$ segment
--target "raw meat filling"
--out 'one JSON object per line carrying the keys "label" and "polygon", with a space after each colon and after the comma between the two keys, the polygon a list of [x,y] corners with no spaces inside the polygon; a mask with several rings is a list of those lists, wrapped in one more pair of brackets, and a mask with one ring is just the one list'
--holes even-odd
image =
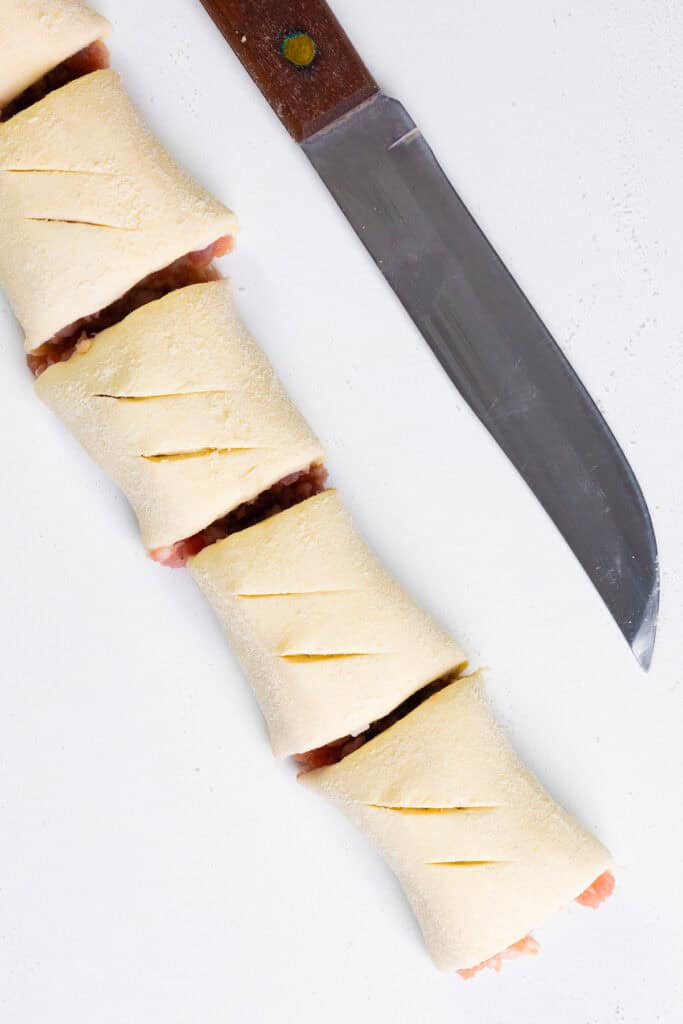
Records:
{"label": "raw meat filling", "polygon": [[[536,955],[540,949],[539,943],[532,936],[528,935],[493,957],[471,968],[464,969],[457,972],[464,979],[469,979],[485,969],[501,970],[505,960],[527,955]],[[582,893],[574,899],[578,904],[596,909],[612,894],[615,886],[615,880],[613,874],[609,871],[605,871]]]}
{"label": "raw meat filling", "polygon": [[154,560],[170,568],[178,568],[184,566],[188,558],[197,554],[206,547],[232,534],[247,528],[295,505],[323,491],[328,472],[322,464],[314,464],[307,469],[287,476],[249,502],[240,505],[225,516],[217,520],[193,536],[179,541],[170,546],[150,550],[148,554]]}
{"label": "raw meat filling", "polygon": [[458,975],[467,981],[485,969],[491,969],[498,972],[502,969],[505,960],[531,955],[536,955],[540,949],[538,942],[532,936],[528,935],[487,960],[473,967],[456,971]]}
{"label": "raw meat filling", "polygon": [[295,762],[302,766],[302,771],[306,772],[336,763],[403,718],[431,696],[438,692],[453,681],[455,675],[447,675],[426,685],[410,696],[394,710],[382,718],[373,722],[363,731],[355,736],[346,736],[321,747],[304,753],[293,755]]}
{"label": "raw meat filling", "polygon": [[615,887],[615,879],[613,875],[610,871],[605,871],[582,893],[576,898],[576,902],[583,906],[589,907],[596,910],[612,893]]}
{"label": "raw meat filling", "polygon": [[21,111],[41,100],[47,95],[72,81],[92,72],[110,67],[109,52],[104,42],[97,40],[87,47],[68,58],[30,86],[6,106],[0,109],[0,121],[5,121]]}
{"label": "raw meat filling", "polygon": [[231,250],[233,242],[231,236],[223,236],[206,248],[183,256],[165,268],[149,275],[112,304],[97,312],[82,318],[58,332],[50,339],[28,355],[27,360],[29,367],[36,377],[54,363],[68,360],[75,350],[86,351],[95,335],[119,322],[138,307],[162,297],[172,291],[191,285],[219,279],[221,275],[217,269],[210,264],[212,260],[225,254]]}

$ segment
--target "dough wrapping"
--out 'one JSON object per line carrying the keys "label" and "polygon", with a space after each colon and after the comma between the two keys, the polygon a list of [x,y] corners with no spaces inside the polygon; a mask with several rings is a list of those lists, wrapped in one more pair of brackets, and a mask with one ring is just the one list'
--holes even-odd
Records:
{"label": "dough wrapping", "polygon": [[323,448],[281,386],[270,363],[237,315],[229,281],[218,281],[181,288],[132,312],[122,322],[99,333],[90,348],[48,368],[36,381],[37,394],[66,423],[92,457],[122,488],[137,515],[144,544],[151,549],[170,545],[197,532],[282,479],[324,458]]}
{"label": "dough wrapping", "polygon": [[0,108],[7,104],[50,70],[96,40],[107,38],[112,26],[105,18],[76,0],[0,0]]}
{"label": "dough wrapping", "polygon": [[420,924],[430,954],[438,967],[449,972],[479,965],[514,944],[556,910],[571,902],[611,865],[610,853],[550,797],[533,775],[521,763],[491,713],[480,672],[457,680],[430,698],[411,713],[340,762],[299,776],[302,784],[332,800],[371,839],[396,874]]}
{"label": "dough wrapping", "polygon": [[227,632],[253,686],[267,724],[274,753],[280,757],[308,751],[364,729],[372,722],[384,717],[423,686],[464,666],[466,659],[460,647],[405,592],[383,568],[359,536],[336,491],[330,489],[252,527],[213,544],[187,563]]}
{"label": "dough wrapping", "polygon": [[149,131],[128,98],[116,71],[100,70],[74,80],[0,126],[0,281],[25,332],[26,349],[31,352],[69,325],[110,305],[146,276],[173,263],[180,256],[206,248],[218,238],[237,233],[235,216],[183,172]]}

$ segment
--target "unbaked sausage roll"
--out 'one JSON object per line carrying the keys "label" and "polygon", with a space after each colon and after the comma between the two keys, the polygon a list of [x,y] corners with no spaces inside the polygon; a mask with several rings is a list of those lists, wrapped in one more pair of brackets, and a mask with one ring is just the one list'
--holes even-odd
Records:
{"label": "unbaked sausage roll", "polygon": [[467,662],[459,646],[413,602],[362,542],[335,491],[324,491],[323,451],[235,313],[228,283],[220,280],[210,261],[230,249],[235,216],[183,173],[141,122],[114,72],[106,70],[108,22],[73,0],[0,0],[0,278],[24,331],[38,394],[65,422],[130,499],[150,554],[167,564],[187,564],[230,636],[256,691],[277,756],[293,755],[308,769],[303,784],[329,795],[372,837],[405,887],[437,966],[467,975],[506,956],[535,950],[528,931],[572,898],[594,907],[612,890],[608,852],[555,804],[516,758],[488,709],[480,677],[457,679]]}
{"label": "unbaked sausage roll", "polygon": [[0,0],[0,109],[4,108],[47,73],[92,44],[107,37],[111,28],[108,21],[76,0]]}
{"label": "unbaked sausage roll", "polygon": [[464,667],[465,658],[459,646],[416,605],[382,567],[358,535],[335,490],[329,490],[207,548],[187,564],[226,629],[252,683],[268,726],[274,754],[279,757],[315,750],[361,733],[427,684]]}
{"label": "unbaked sausage roll", "polygon": [[486,699],[480,672],[446,686],[393,726],[338,763],[299,776],[304,785],[331,798],[371,838],[398,877],[418,919],[431,955],[439,969],[467,973],[506,952],[535,951],[528,933],[553,912],[581,896],[598,878],[609,878],[610,855],[604,847],[558,806],[518,759],[495,720]]}
{"label": "unbaked sausage roll", "polygon": [[219,281],[182,288],[137,309],[120,323],[100,333],[89,346],[47,369],[35,383],[39,395],[68,425],[88,451],[121,487],[136,512],[145,546],[158,550],[190,537],[284,479],[288,480],[322,461],[324,453],[317,440],[280,385],[266,357],[236,315],[229,282]]}
{"label": "unbaked sausage roll", "polygon": [[236,230],[235,216],[179,169],[138,116],[115,71],[102,70],[77,79],[0,125],[0,279],[26,335],[26,349],[31,352],[46,344],[78,336],[85,320],[105,310],[146,277],[189,253],[222,254]]}

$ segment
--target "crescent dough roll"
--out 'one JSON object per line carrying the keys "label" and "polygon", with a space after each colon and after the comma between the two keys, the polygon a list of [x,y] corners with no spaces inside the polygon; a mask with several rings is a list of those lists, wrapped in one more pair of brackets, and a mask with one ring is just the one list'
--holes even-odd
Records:
{"label": "crescent dough roll", "polygon": [[312,750],[346,735],[360,732],[371,722],[385,716],[422,686],[463,666],[466,660],[458,645],[429,618],[388,575],[358,535],[335,490],[329,490],[207,548],[187,564],[226,629],[249,676],[266,720],[276,757]]}
{"label": "crescent dough roll", "polygon": [[481,673],[451,683],[407,716],[337,764],[300,776],[302,783],[329,796],[372,839],[398,877],[420,923],[429,950],[437,966],[450,972],[480,964],[525,936],[549,914],[574,900],[612,861],[605,848],[558,806],[517,758],[495,720],[486,700]]}
{"label": "crescent dough roll", "polygon": [[0,0],[0,108],[8,103],[47,72],[94,41],[108,36],[111,26],[106,19],[76,0]]}
{"label": "crescent dough roll", "polygon": [[185,287],[136,310],[118,324],[98,334],[88,351],[74,353],[68,361],[52,365],[36,382],[37,393],[68,425],[91,455],[121,487],[136,512],[145,545],[154,549],[190,536],[281,479],[323,459],[323,449],[281,387],[264,353],[250,336],[236,313],[227,280]]}
{"label": "crescent dough roll", "polygon": [[207,247],[219,237],[236,233],[235,216],[181,171],[141,121],[114,71],[106,70],[86,75],[54,92],[0,126],[0,279],[26,335],[26,349],[31,351],[70,324],[111,304],[141,279],[187,253]]}

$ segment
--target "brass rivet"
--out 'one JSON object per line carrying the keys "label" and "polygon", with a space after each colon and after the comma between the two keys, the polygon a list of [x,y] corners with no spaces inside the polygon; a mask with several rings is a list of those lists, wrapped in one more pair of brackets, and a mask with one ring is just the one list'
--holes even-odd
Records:
{"label": "brass rivet", "polygon": [[317,55],[317,49],[316,44],[312,37],[304,32],[297,31],[287,34],[284,38],[281,45],[282,52],[285,58],[292,64],[297,67],[309,67]]}

